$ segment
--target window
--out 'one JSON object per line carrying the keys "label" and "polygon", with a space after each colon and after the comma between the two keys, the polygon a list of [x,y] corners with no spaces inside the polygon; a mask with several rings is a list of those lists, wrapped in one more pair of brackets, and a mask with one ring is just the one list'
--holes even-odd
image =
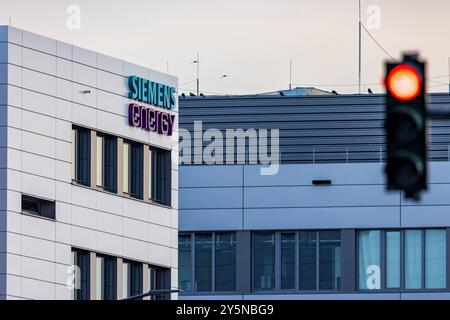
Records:
{"label": "window", "polygon": [[96,182],[97,186],[101,187],[106,190],[112,192],[117,192],[117,138],[107,135],[97,134],[96,143]]}
{"label": "window", "polygon": [[199,291],[212,291],[212,234],[195,234],[195,268],[196,290]]}
{"label": "window", "polygon": [[[185,291],[207,291],[224,292],[236,290],[236,232],[214,232],[212,233],[205,233],[185,234],[179,235],[179,244],[178,248],[179,256],[179,270],[178,274],[179,284],[179,288]],[[191,285],[195,282],[195,286]],[[191,259],[195,256],[194,260]]]}
{"label": "window", "polygon": [[359,236],[359,287],[363,289],[379,289],[381,284],[379,277],[381,274],[380,268],[381,268],[380,240],[381,238],[380,231],[376,230],[371,230],[369,231],[360,231]]}
{"label": "window", "polygon": [[139,199],[143,199],[143,145],[136,143],[124,142],[123,147],[123,191],[131,196]]}
{"label": "window", "polygon": [[80,250],[72,250],[72,262],[75,267],[75,281],[74,294],[73,296],[74,300],[90,300],[90,253],[86,251]]}
{"label": "window", "polygon": [[215,233],[215,291],[236,291],[236,233]]}
{"label": "window", "polygon": [[319,231],[319,290],[336,290],[340,289],[341,275],[341,254],[340,231]]}
{"label": "window", "polygon": [[384,289],[446,289],[446,230],[430,229],[425,230],[413,229],[411,230],[365,230],[359,232],[359,288],[365,290]]}
{"label": "window", "polygon": [[317,265],[317,233],[314,231],[304,231],[299,233],[300,241],[299,252],[300,250],[299,259],[299,276],[300,280],[299,289],[302,290],[315,290],[317,285],[316,277]]}
{"label": "window", "polygon": [[191,252],[192,254],[191,245],[191,235],[180,235],[179,238],[178,247],[179,257],[178,261],[179,265],[179,275],[178,273],[179,281],[179,288],[184,291],[192,291],[191,267]]}
{"label": "window", "polygon": [[254,286],[255,290],[259,291],[264,290],[274,290],[275,286],[275,232],[254,232],[254,241],[253,245],[254,249]]}
{"label": "window", "polygon": [[430,289],[442,289],[446,288],[446,234],[444,230],[425,230],[425,288]]}
{"label": "window", "polygon": [[295,233],[282,233],[281,236],[281,289],[295,289],[295,261],[296,253],[295,255],[296,247],[296,237]]}
{"label": "window", "polygon": [[387,231],[386,234],[386,288],[400,288],[400,274],[401,270],[400,253],[400,231]]}
{"label": "window", "polygon": [[128,261],[124,261],[122,267],[122,294],[123,298],[129,297],[141,294],[143,293],[143,271],[141,263]]}
{"label": "window", "polygon": [[91,149],[91,135],[90,130],[78,127],[73,127],[72,132],[72,175],[74,180],[78,183],[86,186],[90,186],[90,177],[91,171],[90,167]]}
{"label": "window", "polygon": [[[170,281],[170,269],[166,268],[150,266],[148,269],[149,289],[152,290],[170,290],[171,286]],[[158,295],[151,296],[151,300],[170,300],[170,294],[160,294]]]}
{"label": "window", "polygon": [[116,300],[117,296],[117,262],[116,258],[111,257],[107,256],[103,256],[97,255],[96,260],[96,296],[97,300]]}
{"label": "window", "polygon": [[43,217],[55,220],[55,202],[41,199],[25,195],[22,195],[21,202],[22,212]]}
{"label": "window", "polygon": [[253,274],[255,291],[276,290],[304,291],[331,290],[335,291],[341,289],[341,246],[340,231],[329,231],[269,232],[256,232],[252,235],[254,239],[253,252]]}
{"label": "window", "polygon": [[171,205],[171,152],[162,150],[154,149],[150,149],[149,154],[149,193],[150,199],[158,203],[166,205]]}
{"label": "window", "polygon": [[422,232],[419,230],[406,230],[405,233],[405,289],[418,289],[422,287],[421,281],[422,277]]}

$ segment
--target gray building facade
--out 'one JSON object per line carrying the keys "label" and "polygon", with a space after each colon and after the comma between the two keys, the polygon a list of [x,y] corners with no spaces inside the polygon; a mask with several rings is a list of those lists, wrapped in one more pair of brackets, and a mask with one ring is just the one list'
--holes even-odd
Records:
{"label": "gray building facade", "polygon": [[[386,192],[384,173],[385,150],[383,125],[384,115],[384,95],[331,95],[302,97],[254,96],[180,98],[180,130],[194,131],[194,121],[201,121],[203,132],[212,127],[221,130],[225,136],[226,129],[279,129],[280,157],[278,173],[271,175],[261,175],[261,165],[249,164],[254,150],[246,146],[245,162],[224,165],[190,164],[180,166],[179,206],[179,286],[185,290],[180,299],[450,299],[449,265],[450,217],[450,202],[447,195],[450,191],[449,132],[450,120],[437,120],[429,122],[429,187],[419,202],[406,200],[400,192]],[[428,108],[439,109],[450,105],[450,94],[430,94]]]}

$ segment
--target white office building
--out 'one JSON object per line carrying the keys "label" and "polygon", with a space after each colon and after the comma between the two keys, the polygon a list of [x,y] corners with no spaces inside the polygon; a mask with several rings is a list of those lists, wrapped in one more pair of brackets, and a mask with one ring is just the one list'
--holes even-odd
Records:
{"label": "white office building", "polygon": [[[8,26],[0,26],[0,299],[120,299],[151,290],[177,288],[178,186],[177,152],[178,118],[177,78],[118,59]],[[161,295],[153,299],[167,299],[171,296]]]}

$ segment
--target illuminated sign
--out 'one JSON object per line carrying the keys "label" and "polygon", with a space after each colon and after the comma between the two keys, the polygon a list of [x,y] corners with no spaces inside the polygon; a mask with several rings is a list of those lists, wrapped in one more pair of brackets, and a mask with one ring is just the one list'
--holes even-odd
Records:
{"label": "illuminated sign", "polygon": [[[175,88],[158,83],[135,76],[130,76],[128,80],[130,92],[129,93],[129,98],[138,101],[161,108],[169,110],[175,109],[176,105]],[[130,126],[138,127],[148,131],[171,136],[173,132],[173,127],[175,123],[175,115],[153,108],[135,103],[130,103],[128,109],[128,121]]]}

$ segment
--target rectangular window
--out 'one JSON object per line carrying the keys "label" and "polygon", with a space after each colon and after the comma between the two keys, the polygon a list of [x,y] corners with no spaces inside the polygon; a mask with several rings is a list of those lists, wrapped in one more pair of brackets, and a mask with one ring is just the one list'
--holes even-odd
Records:
{"label": "rectangular window", "polygon": [[317,256],[317,232],[313,231],[303,231],[299,233],[299,252],[300,250],[299,259],[299,286],[300,290],[316,290],[317,286],[316,282]]}
{"label": "rectangular window", "polygon": [[446,230],[425,230],[425,287],[428,289],[442,289],[446,288]]}
{"label": "rectangular window", "polygon": [[400,274],[401,270],[400,255],[400,244],[401,246],[400,231],[389,231],[385,233],[386,235],[386,288],[400,288]]}
{"label": "rectangular window", "polygon": [[97,180],[96,184],[106,190],[110,192],[117,192],[117,139],[111,135],[97,134],[97,142],[96,151],[97,155],[96,162],[96,172]]}
{"label": "rectangular window", "polygon": [[256,291],[267,290],[274,290],[275,286],[275,232],[255,232],[253,244],[254,250],[254,288]]}
{"label": "rectangular window", "polygon": [[296,253],[295,255],[296,245],[296,238],[295,233],[282,233],[281,236],[281,289],[295,289],[295,261]]}
{"label": "rectangular window", "polygon": [[339,290],[341,282],[341,252],[340,231],[319,231],[319,236],[319,290]]}
{"label": "rectangular window", "polygon": [[91,150],[91,134],[90,130],[78,127],[73,127],[72,132],[72,167],[73,179],[78,183],[86,186],[90,186],[90,178],[91,170],[90,166]]}
{"label": "rectangular window", "polygon": [[212,291],[212,234],[202,234],[200,233],[195,235],[195,268],[196,290],[199,291]]}
{"label": "rectangular window", "polygon": [[116,300],[117,296],[117,265],[116,258],[111,257],[107,256],[103,256],[97,255],[96,260],[96,294],[97,300]]}
{"label": "rectangular window", "polygon": [[171,152],[157,149],[150,149],[149,154],[149,194],[152,201],[166,205],[170,205],[171,199]]}
{"label": "rectangular window", "polygon": [[142,264],[137,262],[127,261],[123,261],[122,268],[122,294],[123,298],[135,296],[143,293],[143,273]]}
{"label": "rectangular window", "polygon": [[[170,284],[170,269],[166,268],[150,266],[148,269],[148,273],[149,285],[150,290],[170,290],[171,285]],[[170,294],[158,294],[150,297],[153,300],[170,300]]]}
{"label": "rectangular window", "polygon": [[123,147],[123,187],[123,191],[130,194],[130,196],[140,199],[143,199],[143,145],[136,143],[124,142]]}
{"label": "rectangular window", "polygon": [[22,195],[21,202],[22,212],[43,217],[48,218],[54,220],[56,215],[55,208],[55,202],[41,199],[25,195]]}
{"label": "rectangular window", "polygon": [[74,300],[90,300],[90,253],[86,251],[80,250],[72,250],[72,262],[75,267],[74,272],[74,294],[73,296]]}
{"label": "rectangular window", "polygon": [[236,291],[236,233],[215,233],[215,291]]}
{"label": "rectangular window", "polygon": [[184,291],[192,291],[191,267],[191,235],[180,235],[179,238],[178,251],[179,257],[178,261],[179,265],[179,275],[178,273],[179,281],[179,288]]}
{"label": "rectangular window", "polygon": [[381,278],[380,280],[381,272],[381,252],[380,248],[381,242],[381,232],[378,230],[372,230],[368,231],[360,231],[359,234],[359,289],[380,289]]}
{"label": "rectangular window", "polygon": [[446,289],[446,230],[434,229],[421,230],[417,229],[407,230],[365,230],[359,232],[359,289],[428,289]]}
{"label": "rectangular window", "polygon": [[417,289],[422,287],[421,281],[422,277],[422,230],[406,230],[405,233],[405,289]]}

